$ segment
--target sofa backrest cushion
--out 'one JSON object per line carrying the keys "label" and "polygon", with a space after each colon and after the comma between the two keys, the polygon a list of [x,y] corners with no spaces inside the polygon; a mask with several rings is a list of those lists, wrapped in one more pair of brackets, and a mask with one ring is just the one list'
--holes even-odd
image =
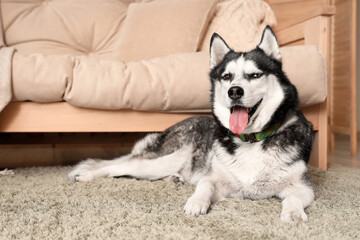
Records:
{"label": "sofa backrest cushion", "polygon": [[127,13],[124,25],[115,54],[118,59],[125,61],[130,61],[147,60],[158,57],[174,54],[190,52],[195,52],[198,48],[199,43],[202,38],[203,33],[207,28],[208,23],[213,16],[213,12],[215,0],[156,0],[158,1],[134,3],[130,4]]}
{"label": "sofa backrest cushion", "polygon": [[5,34],[5,43],[23,53],[63,54],[82,55],[111,56],[115,47],[124,20],[126,16],[126,11],[128,7],[127,1],[111,0],[28,0],[24,1],[1,1],[1,12],[3,23],[3,27]]}
{"label": "sofa backrest cushion", "polygon": [[105,0],[28,0],[24,1],[1,1],[1,7],[2,27],[5,43],[23,53],[39,53],[49,55],[69,54],[74,56],[83,55],[106,57],[111,58],[120,54],[124,59],[138,60],[143,53],[145,59],[155,56],[161,56],[172,53],[202,51],[208,52],[211,35],[216,32],[228,40],[229,46],[234,46],[235,50],[243,50],[257,42],[265,25],[274,25],[275,21],[274,15],[268,5],[263,0]]}

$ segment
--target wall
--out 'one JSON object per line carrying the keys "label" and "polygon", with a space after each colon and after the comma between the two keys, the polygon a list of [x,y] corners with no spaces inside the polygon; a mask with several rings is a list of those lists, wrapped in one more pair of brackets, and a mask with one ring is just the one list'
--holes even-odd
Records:
{"label": "wall", "polygon": [[356,55],[357,59],[357,129],[359,133],[360,131],[360,2],[357,2],[357,57]]}

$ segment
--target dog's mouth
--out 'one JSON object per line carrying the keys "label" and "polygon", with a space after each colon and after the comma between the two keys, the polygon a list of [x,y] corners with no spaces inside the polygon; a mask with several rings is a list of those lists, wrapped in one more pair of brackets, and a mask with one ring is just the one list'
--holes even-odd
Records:
{"label": "dog's mouth", "polygon": [[230,129],[233,133],[238,134],[239,134],[244,131],[250,119],[256,111],[262,101],[262,99],[252,107],[247,107],[236,105],[230,108],[230,113],[231,113],[229,121]]}

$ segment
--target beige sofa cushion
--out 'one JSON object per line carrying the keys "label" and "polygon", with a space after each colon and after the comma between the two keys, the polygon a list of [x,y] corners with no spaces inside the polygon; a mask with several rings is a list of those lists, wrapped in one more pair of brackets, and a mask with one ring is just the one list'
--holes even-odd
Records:
{"label": "beige sofa cushion", "polygon": [[73,80],[71,87],[65,94],[64,99],[73,105],[92,108],[113,109],[122,109],[120,108],[153,111],[180,110],[192,110],[208,108],[209,104],[209,96],[208,63],[207,54],[203,53],[188,53],[168,56],[145,61],[124,63],[119,61],[107,60],[95,58],[82,57],[76,58],[75,62]]}
{"label": "beige sofa cushion", "polygon": [[[142,54],[149,50],[152,56],[160,56],[155,52],[160,51],[181,49],[185,52],[194,52],[194,45],[199,50],[208,52],[210,39],[213,32],[217,32],[227,40],[230,46],[237,50],[247,50],[257,42],[265,25],[274,25],[275,17],[267,4],[262,0],[218,0],[212,9],[214,0],[75,0],[27,0],[25,1],[1,1],[1,14],[6,45],[11,46],[23,53],[61,54],[82,55],[109,57],[118,56],[130,51],[127,47],[134,47],[131,51]],[[165,30],[157,38],[154,33],[158,34],[158,28],[154,30],[156,21],[160,21]],[[154,50],[148,40],[140,37],[145,32],[155,41]],[[216,13],[207,27],[207,19],[212,17]],[[158,40],[167,40],[162,43],[155,42]],[[175,13],[171,9],[177,6]],[[179,44],[184,39],[184,45]],[[179,51],[169,51],[176,54]],[[129,26],[125,26],[126,21]],[[130,41],[135,41],[133,45]],[[130,35],[126,36],[128,31]]]}
{"label": "beige sofa cushion", "polygon": [[165,55],[189,52],[196,52],[199,42],[208,23],[213,14],[213,7],[216,0],[163,0],[161,1],[155,1],[147,3],[134,3],[130,4],[120,39],[114,54],[118,59],[125,61],[133,61],[146,60]]}
{"label": "beige sofa cushion", "polygon": [[327,69],[325,57],[321,51],[316,46],[293,46],[291,47],[286,47],[280,48],[283,61],[283,69],[290,80],[297,88],[301,106],[306,106],[325,101],[327,94],[328,85],[327,84]]}
{"label": "beige sofa cushion", "polygon": [[122,25],[125,18],[129,0],[53,0],[28,0],[24,1],[1,1],[1,13],[3,21],[3,26],[6,44],[15,48],[22,53],[60,54],[83,55],[93,55],[107,57],[111,57],[116,46]]}
{"label": "beige sofa cushion", "polygon": [[17,52],[14,53],[12,63],[12,84],[13,100],[20,101],[30,100],[36,102],[50,102],[63,101],[64,94],[67,87],[72,86],[74,58],[70,55],[51,55],[47,56],[40,54],[34,54],[28,55]]}
{"label": "beige sofa cushion", "polygon": [[[22,101],[27,100],[46,102],[57,101],[63,99],[74,105],[90,108],[111,109],[130,109],[152,111],[188,111],[210,109],[210,100],[209,96],[210,82],[208,75],[209,71],[209,58],[208,53],[204,52],[189,53],[167,56],[146,61],[123,63],[125,62],[94,57],[82,56],[74,57],[69,55],[53,56],[47,56],[36,54],[27,56],[17,52],[13,59],[13,86],[14,100]],[[298,89],[300,100],[302,106],[323,102],[327,94],[327,80],[325,60],[323,55],[316,47],[309,46],[281,48],[285,72]]]}

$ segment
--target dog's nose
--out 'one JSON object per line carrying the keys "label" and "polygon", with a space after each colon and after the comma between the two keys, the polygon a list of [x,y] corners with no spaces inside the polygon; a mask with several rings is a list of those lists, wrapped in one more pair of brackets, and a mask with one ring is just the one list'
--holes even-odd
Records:
{"label": "dog's nose", "polygon": [[244,95],[244,90],[240,87],[231,87],[228,91],[228,95],[230,98],[234,100],[239,99]]}

